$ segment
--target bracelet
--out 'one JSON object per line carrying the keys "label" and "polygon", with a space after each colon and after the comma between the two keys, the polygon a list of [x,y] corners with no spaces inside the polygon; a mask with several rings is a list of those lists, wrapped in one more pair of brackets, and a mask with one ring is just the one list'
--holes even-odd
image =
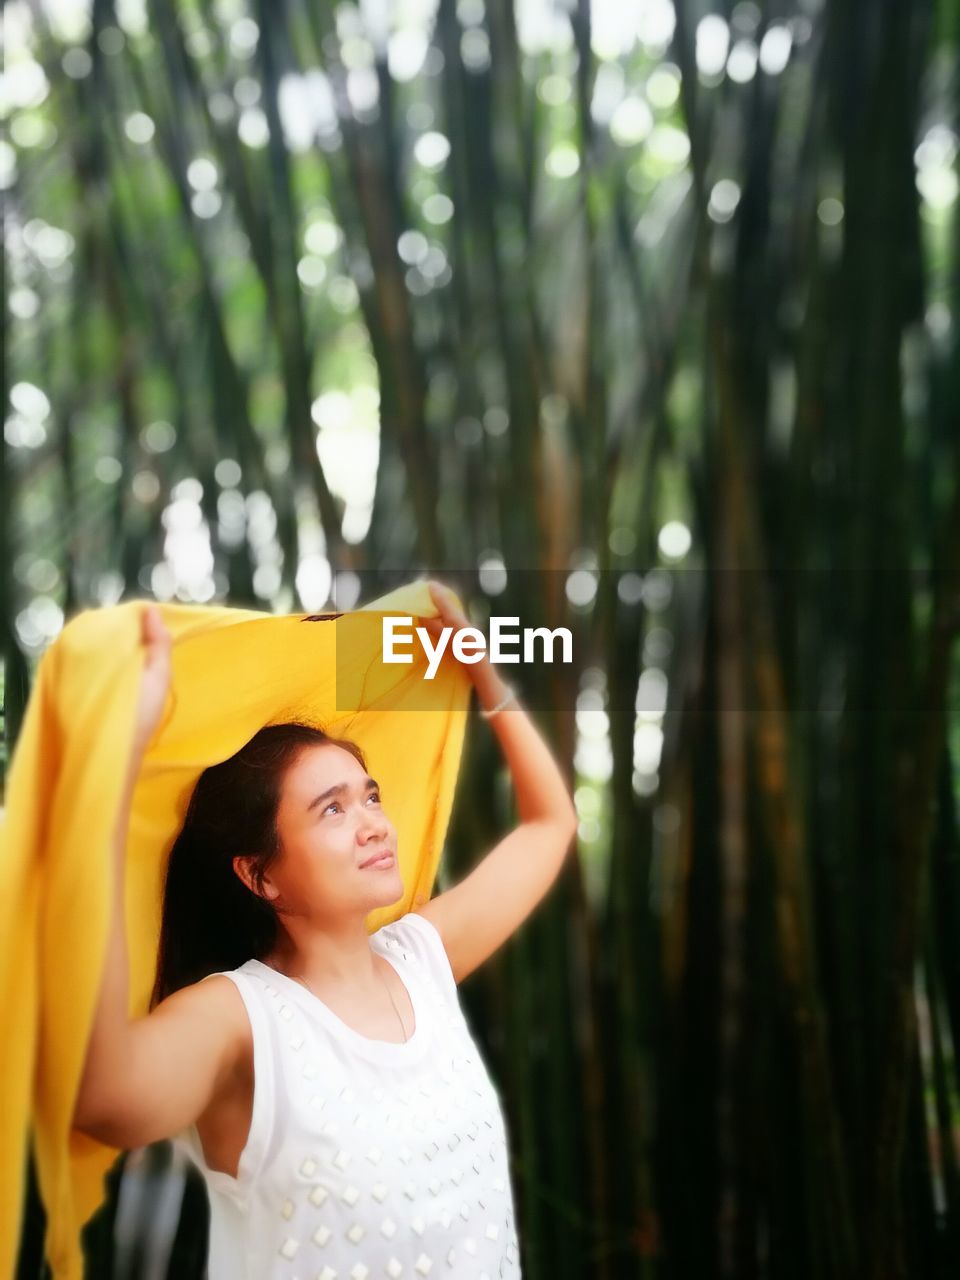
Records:
{"label": "bracelet", "polygon": [[483,718],[489,719],[507,706],[510,702],[515,700],[517,696],[515,688],[508,685],[508,692],[504,698],[497,704],[493,707],[488,709],[480,708],[480,713]]}

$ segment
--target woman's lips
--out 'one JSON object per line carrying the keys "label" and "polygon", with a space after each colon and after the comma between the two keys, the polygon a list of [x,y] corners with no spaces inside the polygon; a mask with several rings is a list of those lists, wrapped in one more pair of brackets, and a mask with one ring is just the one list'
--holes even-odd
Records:
{"label": "woman's lips", "polygon": [[395,859],[393,853],[388,851],[371,861],[361,864],[361,869],[383,869],[393,865]]}

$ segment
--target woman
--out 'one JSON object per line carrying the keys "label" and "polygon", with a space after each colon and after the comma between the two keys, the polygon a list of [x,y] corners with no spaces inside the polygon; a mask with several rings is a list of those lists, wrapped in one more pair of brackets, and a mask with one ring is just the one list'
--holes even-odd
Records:
{"label": "woman", "polygon": [[[511,935],[549,890],[572,843],[577,818],[552,752],[485,655],[477,665],[465,664],[511,769],[521,822],[461,882],[370,935],[364,924],[370,912],[402,898],[396,832],[358,746],[302,724],[268,725],[231,758],[201,774],[170,857],[165,887],[159,963],[150,1013],[129,1020],[126,951],[120,912],[112,920],[108,957],[73,1123],[82,1131],[122,1150],[170,1137],[187,1150],[205,1176],[210,1202],[209,1280],[354,1280],[520,1276],[504,1123],[499,1101],[460,1008],[455,987]],[[146,655],[132,754],[115,834],[116,903],[123,900],[123,858],[130,799],[145,748],[160,721],[170,681],[170,638],[157,611],[147,609],[142,627]],[[439,617],[418,620],[436,639],[441,628],[471,626],[448,590],[431,582]]]}

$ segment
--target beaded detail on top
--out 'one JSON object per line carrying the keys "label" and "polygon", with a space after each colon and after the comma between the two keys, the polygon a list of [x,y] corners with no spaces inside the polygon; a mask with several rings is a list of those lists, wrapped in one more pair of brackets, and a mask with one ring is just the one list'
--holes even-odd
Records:
{"label": "beaded detail on top", "polygon": [[254,1030],[255,1076],[253,1120],[236,1179],[205,1167],[195,1128],[180,1137],[207,1180],[211,1209],[209,1280],[370,1280],[444,1276],[457,1280],[518,1280],[521,1276],[504,1119],[499,1099],[466,1022],[440,935],[425,917],[410,913],[371,935],[371,941],[396,969],[408,992],[415,1014],[415,1030],[406,1042],[380,1041],[355,1032],[309,990],[253,959],[229,974],[242,993]]}

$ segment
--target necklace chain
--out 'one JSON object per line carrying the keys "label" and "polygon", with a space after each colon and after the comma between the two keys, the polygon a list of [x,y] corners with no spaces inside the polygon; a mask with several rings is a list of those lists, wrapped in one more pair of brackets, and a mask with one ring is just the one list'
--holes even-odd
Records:
{"label": "necklace chain", "polygon": [[403,1041],[406,1042],[408,1038],[406,1030],[404,1025],[403,1020],[395,1003],[392,993],[387,985],[382,973],[381,974],[381,979],[387,990],[388,994],[401,1026],[401,1028],[403,1035]]}
{"label": "necklace chain", "polygon": [[[394,1010],[400,1023],[403,1034],[403,1042],[406,1043],[408,1039],[406,1029],[389,987],[381,972],[381,980],[387,991],[390,1000]],[[314,994],[304,978],[294,975],[297,981],[301,983],[307,990]]]}

